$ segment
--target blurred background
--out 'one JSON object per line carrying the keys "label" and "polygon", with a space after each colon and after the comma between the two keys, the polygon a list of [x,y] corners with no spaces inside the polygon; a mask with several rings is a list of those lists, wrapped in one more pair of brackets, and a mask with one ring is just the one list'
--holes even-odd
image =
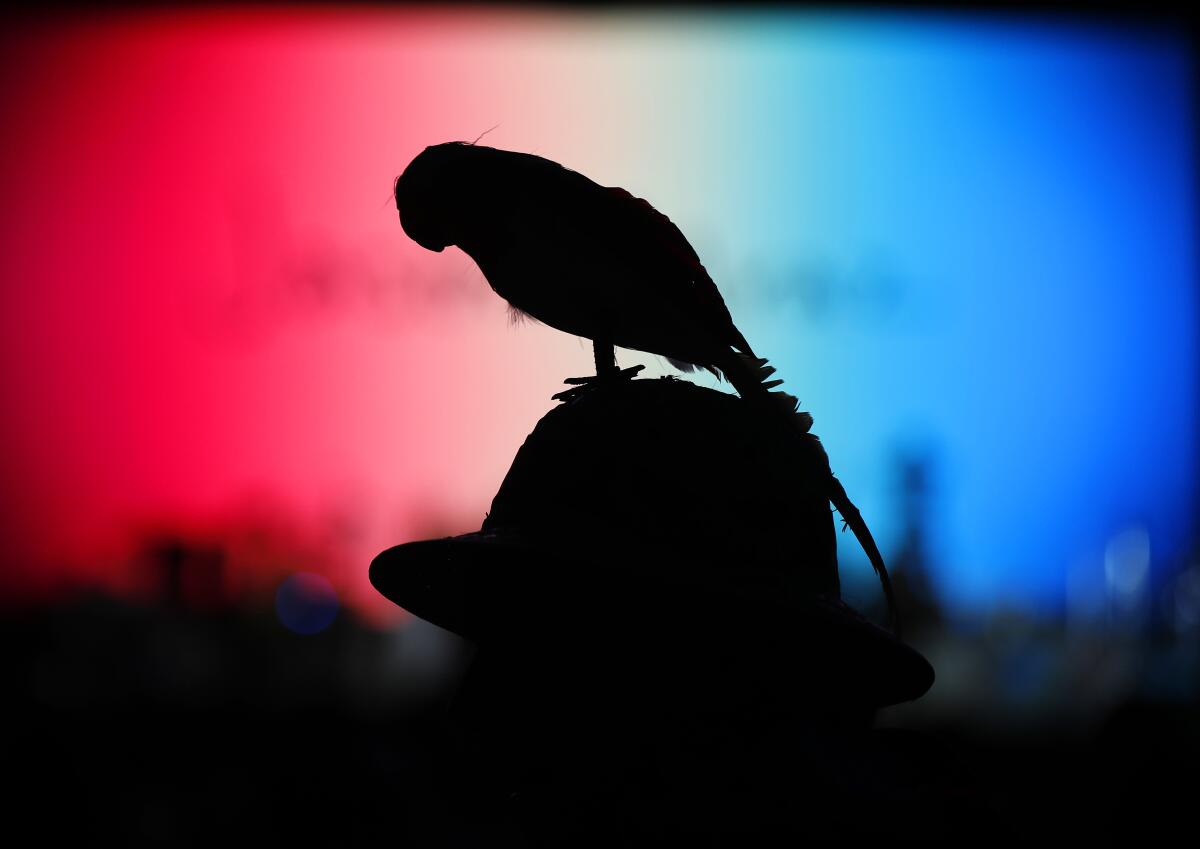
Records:
{"label": "blurred background", "polygon": [[[402,234],[391,195],[393,180],[425,145],[458,139],[536,153],[647,199],[682,228],[718,284],[739,327],[812,413],[837,473],[871,525],[898,583],[911,640],[934,663],[939,679],[923,700],[882,712],[880,726],[920,730],[954,748],[989,802],[1020,834],[1113,840],[1116,825],[1161,823],[1183,796],[1167,767],[1191,761],[1200,745],[1200,547],[1197,540],[1198,392],[1194,40],[1164,19],[942,13],[265,6],[24,15],[4,29],[0,107],[6,141],[0,260],[1,625],[17,716],[4,747],[26,770],[29,799],[71,803],[105,832],[171,842],[200,833],[370,835],[437,801],[420,787],[438,759],[437,717],[472,649],[381,599],[366,580],[371,557],[397,543],[478,529],[515,452],[567,377],[592,372],[590,344],[529,321],[516,324],[464,254],[428,254]],[[869,565],[848,535],[839,551],[847,600],[876,619],[883,613]],[[617,352],[651,376],[674,372],[654,355]]]}

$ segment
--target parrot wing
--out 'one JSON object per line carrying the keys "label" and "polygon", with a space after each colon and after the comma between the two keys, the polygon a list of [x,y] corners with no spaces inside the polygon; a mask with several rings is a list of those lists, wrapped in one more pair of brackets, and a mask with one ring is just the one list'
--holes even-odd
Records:
{"label": "parrot wing", "polygon": [[722,296],[695,251],[677,226],[648,202],[619,187],[605,187],[560,164],[533,154],[508,154],[504,189],[496,194],[504,204],[505,218],[518,228],[513,240],[524,243],[534,233],[539,241],[581,257],[601,250],[616,266],[628,269],[640,285],[652,286],[660,301],[672,304],[712,333],[715,344],[726,344],[754,356],[743,335],[736,329]]}
{"label": "parrot wing", "polygon": [[604,217],[610,222],[607,228],[615,250],[628,254],[655,274],[655,282],[666,290],[666,294],[686,309],[694,309],[729,343],[745,353],[753,354],[746,340],[734,325],[727,307],[715,283],[701,262],[697,253],[677,226],[666,216],[644,199],[634,196],[622,187],[606,188],[610,213]]}

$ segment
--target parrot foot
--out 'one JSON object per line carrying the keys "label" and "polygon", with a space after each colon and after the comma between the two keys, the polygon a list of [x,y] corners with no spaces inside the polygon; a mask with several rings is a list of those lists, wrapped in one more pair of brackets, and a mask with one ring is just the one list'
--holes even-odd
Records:
{"label": "parrot foot", "polygon": [[572,401],[594,390],[632,380],[644,368],[643,364],[623,369],[609,371],[596,376],[567,378],[563,382],[573,387],[555,394],[551,399],[566,403]]}

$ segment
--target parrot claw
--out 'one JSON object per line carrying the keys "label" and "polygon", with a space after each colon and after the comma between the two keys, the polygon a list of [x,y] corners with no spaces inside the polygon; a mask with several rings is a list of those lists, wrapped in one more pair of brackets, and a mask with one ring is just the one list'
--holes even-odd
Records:
{"label": "parrot claw", "polygon": [[634,379],[638,373],[644,369],[644,365],[637,365],[624,369],[618,370],[595,376],[566,378],[563,382],[573,387],[553,395],[551,400],[557,400],[564,403],[572,401],[593,390],[617,383]]}

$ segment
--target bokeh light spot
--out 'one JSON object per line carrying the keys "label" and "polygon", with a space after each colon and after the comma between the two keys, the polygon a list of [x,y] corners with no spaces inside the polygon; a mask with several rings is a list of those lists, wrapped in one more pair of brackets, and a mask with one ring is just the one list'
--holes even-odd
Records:
{"label": "bokeh light spot", "polygon": [[276,593],[276,612],[281,623],[295,633],[307,635],[316,634],[326,629],[336,617],[339,605],[337,594],[328,580],[317,574],[309,572],[296,572],[283,581]]}

